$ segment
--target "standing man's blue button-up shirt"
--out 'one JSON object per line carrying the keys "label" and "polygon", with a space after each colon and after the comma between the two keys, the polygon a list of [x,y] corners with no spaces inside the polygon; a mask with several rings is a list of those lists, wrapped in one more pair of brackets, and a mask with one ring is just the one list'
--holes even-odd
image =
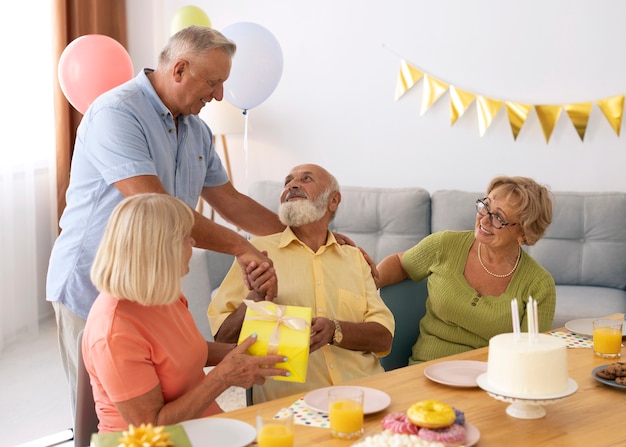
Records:
{"label": "standing man's blue button-up shirt", "polygon": [[115,186],[115,182],[142,175],[156,175],[168,193],[181,199],[194,209],[204,186],[219,186],[228,182],[228,176],[213,146],[212,132],[197,115],[178,116],[178,132],[172,115],[156,94],[143,69],[134,79],[100,96],[87,111],[78,128],[65,209],[60,221],[61,233],[52,249],[47,280],[47,300],[60,301],[74,313],[85,319],[98,293],[90,279],[90,269],[103,233],[113,208],[124,198]]}

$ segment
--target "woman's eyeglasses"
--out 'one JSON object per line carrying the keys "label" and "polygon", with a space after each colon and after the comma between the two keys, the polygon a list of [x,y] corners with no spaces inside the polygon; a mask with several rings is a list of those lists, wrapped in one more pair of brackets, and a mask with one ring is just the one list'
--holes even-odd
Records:
{"label": "woman's eyeglasses", "polygon": [[489,215],[490,221],[491,226],[496,229],[501,229],[507,226],[513,226],[517,223],[509,223],[504,220],[501,216],[496,213],[491,213],[489,207],[485,201],[487,200],[487,196],[486,198],[476,200],[476,210],[479,215],[484,216]]}

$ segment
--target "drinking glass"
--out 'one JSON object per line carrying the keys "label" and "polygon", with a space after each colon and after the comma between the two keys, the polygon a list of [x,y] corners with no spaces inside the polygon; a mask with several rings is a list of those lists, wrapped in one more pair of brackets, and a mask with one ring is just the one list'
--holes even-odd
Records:
{"label": "drinking glass", "polygon": [[328,394],[329,414],[331,435],[336,438],[343,439],[355,439],[360,437],[363,433],[363,412],[364,394],[362,389],[354,387],[334,387],[329,390]]}
{"label": "drinking glass", "polygon": [[257,443],[258,447],[293,447],[294,443],[293,424],[293,410],[285,408],[280,410],[276,416],[263,415],[258,413],[256,418],[257,424]]}
{"label": "drinking glass", "polygon": [[593,321],[593,350],[595,355],[599,357],[612,359],[620,357],[621,353],[622,331],[622,326],[623,322],[619,320],[603,319],[598,319]]}

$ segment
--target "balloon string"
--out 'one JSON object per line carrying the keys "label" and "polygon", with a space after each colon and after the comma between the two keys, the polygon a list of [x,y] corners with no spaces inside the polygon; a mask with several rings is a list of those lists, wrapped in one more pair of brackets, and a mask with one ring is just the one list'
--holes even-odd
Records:
{"label": "balloon string", "polygon": [[243,109],[244,121],[244,145],[245,167],[244,184],[246,193],[248,193],[248,167],[249,163],[248,150],[248,118],[247,109]]}

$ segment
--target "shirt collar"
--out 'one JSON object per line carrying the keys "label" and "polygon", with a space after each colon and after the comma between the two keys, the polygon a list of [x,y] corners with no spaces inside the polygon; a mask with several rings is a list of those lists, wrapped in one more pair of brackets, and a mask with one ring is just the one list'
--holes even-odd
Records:
{"label": "shirt collar", "polygon": [[[290,227],[286,227],[281,236],[279,243],[279,248],[283,248],[287,247],[290,243],[296,243],[308,248],[303,242],[299,240]],[[339,245],[334,235],[331,231],[327,231],[327,238],[326,242],[323,247],[320,248],[320,250],[325,246],[325,250],[334,245],[340,246]]]}
{"label": "shirt collar", "polygon": [[[139,85],[144,93],[148,98],[159,115],[164,118],[168,116],[173,120],[173,116],[170,111],[161,100],[154,88],[147,75],[155,71],[153,69],[149,68],[145,68],[140,71],[136,78]],[[186,122],[188,116],[184,115],[182,116],[183,122]]]}

